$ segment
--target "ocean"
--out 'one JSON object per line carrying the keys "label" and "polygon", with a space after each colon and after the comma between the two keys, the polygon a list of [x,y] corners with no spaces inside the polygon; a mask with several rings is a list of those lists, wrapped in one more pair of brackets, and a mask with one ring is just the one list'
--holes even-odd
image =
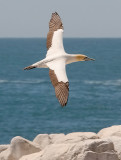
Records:
{"label": "ocean", "polygon": [[1,38],[0,41],[0,144],[8,144],[12,138],[16,136],[21,136],[32,141],[37,134],[48,133],[64,133],[66,134],[72,132],[97,132],[102,128],[121,124],[121,38],[106,39],[94,38],[64,38],[64,45],[66,53],[84,54],[96,60],[94,61],[82,62],[74,63],[67,65],[67,74],[70,84],[69,99],[66,107],[62,108],[56,99],[54,89],[50,81],[48,69],[35,69],[24,72],[23,68],[36,62],[44,58],[46,54],[46,39],[42,38]]}

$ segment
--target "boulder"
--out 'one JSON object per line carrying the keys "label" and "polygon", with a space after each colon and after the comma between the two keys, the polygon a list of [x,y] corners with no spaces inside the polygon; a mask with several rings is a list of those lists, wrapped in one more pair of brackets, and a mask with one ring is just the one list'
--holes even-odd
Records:
{"label": "boulder", "polygon": [[33,141],[33,142],[38,144],[39,145],[41,149],[43,149],[52,142],[51,141],[51,140],[48,134],[41,134],[37,135]]}
{"label": "boulder", "polygon": [[101,130],[98,134],[91,132],[77,132],[66,134],[68,135],[62,134],[41,134],[37,135],[33,141],[34,142],[32,142],[21,137],[16,137],[11,140],[11,144],[9,145],[0,145],[0,160],[121,160],[121,126],[111,126],[113,127],[106,128]]}
{"label": "boulder", "polygon": [[110,127],[106,128],[105,128],[99,131],[97,135],[101,138],[106,138],[107,137],[114,136],[121,137],[121,125],[117,125],[113,126]]}
{"label": "boulder", "polygon": [[27,140],[21,137],[18,136],[16,137],[11,140],[11,144],[10,145],[5,151],[1,152],[0,156],[0,160],[20,160],[18,159],[24,155],[30,154],[32,153],[39,152],[41,150],[39,146],[38,144],[37,146],[37,144]]}
{"label": "boulder", "polygon": [[72,132],[74,133],[70,133],[66,135],[61,133],[62,134],[41,134],[37,135],[33,141],[34,142],[38,144],[39,144],[41,149],[45,148],[47,145],[57,143],[75,143],[83,140],[92,139],[96,139],[100,138],[95,134],[97,133],[89,132]]}
{"label": "boulder", "polygon": [[49,136],[51,140],[51,144],[56,143],[58,143],[59,140],[60,142],[63,138],[64,140],[65,134],[61,133],[59,134],[49,134]]}
{"label": "boulder", "polygon": [[9,148],[8,147],[11,145],[0,145],[0,153],[5,150]]}
{"label": "boulder", "polygon": [[56,140],[55,143],[79,143],[77,142],[83,141],[89,139],[98,139],[99,137],[95,134],[97,133],[89,132],[72,132],[74,133],[70,133],[64,136],[63,138],[59,139]]}
{"label": "boulder", "polygon": [[116,136],[112,136],[107,138],[109,139],[113,142],[115,151],[116,151],[120,160],[121,160],[121,138]]}
{"label": "boulder", "polygon": [[113,143],[109,140],[104,139],[92,139],[90,140],[86,140],[74,143],[51,144],[46,147],[41,151],[40,152],[25,156],[24,156],[19,160],[119,160],[117,155],[114,149]]}
{"label": "boulder", "polygon": [[48,134],[50,135],[46,134],[40,134],[35,137],[33,141],[35,143],[39,144],[41,149],[44,149],[47,145],[52,144],[57,142],[55,141],[62,140],[65,136],[66,135],[59,133],[61,134]]}

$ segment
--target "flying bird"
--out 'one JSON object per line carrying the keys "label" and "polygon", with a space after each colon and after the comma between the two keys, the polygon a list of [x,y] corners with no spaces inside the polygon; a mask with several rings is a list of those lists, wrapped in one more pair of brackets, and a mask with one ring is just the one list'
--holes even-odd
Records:
{"label": "flying bird", "polygon": [[85,55],[81,54],[69,54],[65,52],[63,44],[63,33],[64,29],[63,24],[60,17],[56,11],[54,14],[53,12],[49,23],[49,31],[47,35],[47,40],[46,44],[47,48],[47,52],[46,57],[42,60],[35,63],[29,66],[24,68],[24,70],[29,70],[35,68],[49,68],[49,74],[51,82],[55,89],[55,94],[58,100],[62,107],[66,106],[68,100],[69,92],[69,83],[66,72],[66,65],[71,63],[80,61],[84,61],[95,60],[91,58],[90,58]]}

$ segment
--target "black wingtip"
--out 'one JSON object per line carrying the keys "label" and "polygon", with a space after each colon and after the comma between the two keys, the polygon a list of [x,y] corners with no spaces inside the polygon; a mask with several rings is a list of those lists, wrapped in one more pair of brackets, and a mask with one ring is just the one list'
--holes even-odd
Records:
{"label": "black wingtip", "polygon": [[67,103],[62,105],[61,103],[61,108],[63,108],[67,106]]}
{"label": "black wingtip", "polygon": [[29,70],[37,67],[33,66],[27,66],[29,67],[25,67],[24,70]]}
{"label": "black wingtip", "polygon": [[53,15],[58,15],[59,17],[59,15],[56,11],[51,14]]}

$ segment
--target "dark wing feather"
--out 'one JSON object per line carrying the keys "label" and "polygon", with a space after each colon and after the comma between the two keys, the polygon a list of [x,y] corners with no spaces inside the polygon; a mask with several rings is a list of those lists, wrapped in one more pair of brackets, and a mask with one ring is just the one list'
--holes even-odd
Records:
{"label": "dark wing feather", "polygon": [[59,29],[63,29],[63,25],[60,17],[56,11],[54,14],[53,12],[49,23],[49,31],[55,31]]}
{"label": "dark wing feather", "polygon": [[66,106],[68,100],[69,90],[69,83],[68,82],[64,83],[65,82],[59,82],[57,86],[55,86],[55,93],[58,100],[63,107]]}
{"label": "dark wing feather", "polygon": [[59,29],[63,29],[63,25],[60,17],[56,11],[54,14],[53,12],[49,23],[49,31],[47,35],[47,40],[46,45],[48,50],[50,48],[52,44],[52,40],[54,31],[57,31]]}
{"label": "dark wing feather", "polygon": [[53,70],[49,70],[49,74],[52,84],[53,85],[55,89],[55,93],[58,100],[62,107],[63,105],[63,107],[66,106],[68,100],[69,92],[69,82],[63,83],[65,82],[60,81],[62,82],[58,82],[56,75]]}

